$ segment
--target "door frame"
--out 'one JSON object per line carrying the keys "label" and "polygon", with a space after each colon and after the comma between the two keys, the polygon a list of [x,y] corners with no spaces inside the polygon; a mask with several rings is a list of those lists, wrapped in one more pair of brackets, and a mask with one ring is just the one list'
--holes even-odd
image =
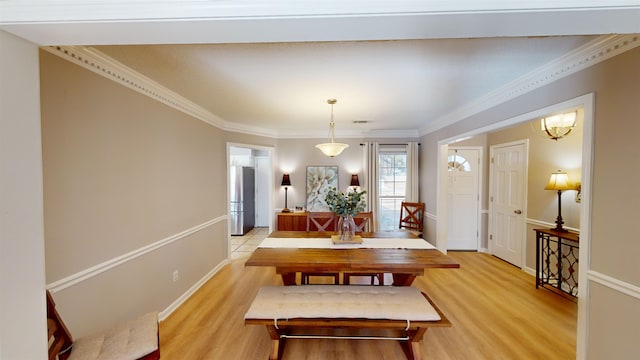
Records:
{"label": "door frame", "polygon": [[[584,358],[587,351],[587,333],[589,321],[588,304],[590,285],[589,270],[590,272],[591,227],[592,208],[591,201],[591,188],[593,180],[592,160],[593,156],[594,140],[595,93],[588,93],[565,101],[550,105],[485,126],[438,141],[437,157],[438,165],[436,169],[437,182],[436,187],[437,196],[436,221],[436,247],[446,254],[447,236],[446,226],[439,225],[447,223],[447,213],[446,196],[441,195],[446,192],[447,151],[448,145],[479,135],[531,120],[556,111],[574,107],[582,107],[584,111],[583,126],[582,164],[582,203],[580,217],[580,245],[579,255],[581,262],[579,269],[579,288],[578,305],[576,357],[579,359]],[[443,172],[445,177],[443,182]]]}
{"label": "door frame", "polygon": [[[269,175],[265,181],[268,181],[268,189],[273,189],[274,167],[274,147],[254,145],[250,144],[230,142],[226,142],[226,147],[226,180],[227,188],[226,211],[225,211],[227,223],[226,231],[225,232],[227,240],[227,258],[230,259],[232,250],[231,244],[230,225],[231,218],[230,213],[231,190],[230,175],[231,160],[230,149],[232,147],[252,149],[266,151],[271,164],[269,168]],[[274,212],[269,211],[268,217],[269,233],[273,231],[274,218],[275,218]],[[267,197],[268,205],[268,209],[273,209],[274,200],[274,196],[273,192],[270,192]]]}
{"label": "door frame", "polygon": [[[524,167],[522,181],[522,188],[524,192],[522,203],[522,224],[520,232],[520,245],[521,253],[519,266],[522,270],[526,270],[526,247],[527,235],[528,183],[528,172],[529,164],[528,160],[529,156],[529,139],[523,139],[500,144],[491,145],[489,151],[490,155],[490,159],[494,157],[494,148],[499,147],[507,147],[517,145],[524,145]],[[491,199],[488,203],[488,240],[493,233],[493,224],[494,210],[493,203]],[[493,196],[494,174],[494,163],[490,160],[489,165],[489,192],[488,196],[491,198]],[[488,251],[491,254],[495,256],[493,247],[494,241],[488,241]]]}
{"label": "door frame", "polygon": [[[482,219],[482,205],[484,195],[482,190],[483,188],[484,150],[483,146],[456,146],[452,144],[452,146],[448,146],[447,151],[447,158],[449,150],[455,149],[466,150],[474,150],[478,151],[478,179],[477,183],[478,199],[476,207],[476,214],[477,228],[478,234],[476,238],[476,251],[481,251],[481,241],[483,232]],[[447,226],[449,226],[450,219],[447,219]],[[448,237],[447,239],[447,246],[448,244]]]}

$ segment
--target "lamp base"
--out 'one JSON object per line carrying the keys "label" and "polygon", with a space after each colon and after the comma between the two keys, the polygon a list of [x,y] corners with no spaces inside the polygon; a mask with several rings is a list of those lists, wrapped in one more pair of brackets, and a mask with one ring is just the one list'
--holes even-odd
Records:
{"label": "lamp base", "polygon": [[281,212],[283,213],[287,213],[291,212],[291,210],[285,207]]}
{"label": "lamp base", "polygon": [[554,227],[556,228],[551,228],[550,230],[558,232],[564,232],[562,233],[568,232],[569,232],[569,231],[561,227]]}

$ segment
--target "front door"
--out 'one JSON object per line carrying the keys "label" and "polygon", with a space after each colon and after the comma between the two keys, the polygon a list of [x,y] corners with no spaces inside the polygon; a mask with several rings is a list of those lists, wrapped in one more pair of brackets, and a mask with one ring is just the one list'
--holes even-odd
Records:
{"label": "front door", "polygon": [[458,148],[450,147],[448,151],[448,171],[447,175],[448,183],[447,205],[448,213],[448,237],[447,246],[449,250],[478,250],[479,224],[479,186],[480,150],[471,148]]}
{"label": "front door", "polygon": [[526,217],[525,210],[526,188],[527,146],[526,140],[512,143],[492,146],[490,151],[491,163],[490,225],[489,246],[492,254],[518,267],[522,267],[523,248],[525,233],[525,221]]}

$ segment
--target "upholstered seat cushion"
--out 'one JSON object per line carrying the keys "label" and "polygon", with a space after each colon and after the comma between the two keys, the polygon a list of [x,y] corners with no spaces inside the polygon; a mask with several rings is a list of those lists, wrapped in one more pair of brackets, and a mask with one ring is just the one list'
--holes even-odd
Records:
{"label": "upholstered seat cushion", "polygon": [[441,319],[438,313],[425,298],[417,288],[411,287],[341,285],[307,285],[305,286],[265,286],[260,289],[250,308],[245,315],[245,319],[281,319],[304,318],[359,318],[420,321],[437,321]]}
{"label": "upholstered seat cushion", "polygon": [[136,319],[119,325],[111,329],[104,333],[74,340],[72,351],[68,360],[116,360],[137,359],[146,355],[154,351],[158,348],[158,312],[153,312],[144,315]]}

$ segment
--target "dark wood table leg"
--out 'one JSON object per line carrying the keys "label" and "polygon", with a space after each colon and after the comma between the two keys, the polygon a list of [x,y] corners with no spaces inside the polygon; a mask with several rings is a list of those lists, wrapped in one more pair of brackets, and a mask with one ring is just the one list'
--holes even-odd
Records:
{"label": "dark wood table leg", "polygon": [[416,275],[410,274],[400,274],[394,273],[392,274],[393,278],[393,286],[411,286],[412,283],[416,277]]}
{"label": "dark wood table leg", "polygon": [[285,273],[281,273],[281,276],[283,281],[283,285],[288,286],[293,285],[297,285],[296,282],[296,272],[289,272]]}

